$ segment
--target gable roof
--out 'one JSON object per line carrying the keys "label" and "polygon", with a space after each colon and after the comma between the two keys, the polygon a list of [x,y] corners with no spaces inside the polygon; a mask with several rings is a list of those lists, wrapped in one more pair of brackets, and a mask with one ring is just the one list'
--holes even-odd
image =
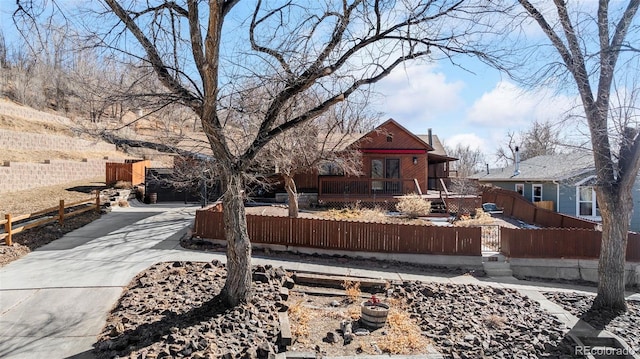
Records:
{"label": "gable roof", "polygon": [[519,170],[520,174],[514,175],[515,169],[515,165],[511,165],[500,169],[490,169],[488,175],[485,171],[474,174],[471,178],[475,178],[482,182],[503,181],[521,182],[524,181],[559,181],[566,180],[594,171],[593,153],[586,151],[576,151],[577,152],[538,156],[520,162]]}
{"label": "gable roof", "polygon": [[[394,134],[400,131],[406,135],[412,142],[410,143],[402,142],[402,148],[421,149],[428,151],[432,151],[433,147],[391,118],[378,126],[373,130],[365,134],[352,144],[364,149],[374,147],[376,147],[376,143],[380,143],[375,140],[382,136],[386,137],[389,134]],[[391,147],[398,147],[398,142],[394,141]],[[386,141],[383,147],[387,147]]]}
{"label": "gable roof", "polygon": [[[429,154],[433,154],[439,156],[452,158],[453,157],[449,157],[446,151],[444,146],[437,135],[432,134],[432,138],[431,145],[433,149]],[[417,137],[418,137],[424,141],[424,142],[429,143],[429,135],[427,134],[418,134]]]}

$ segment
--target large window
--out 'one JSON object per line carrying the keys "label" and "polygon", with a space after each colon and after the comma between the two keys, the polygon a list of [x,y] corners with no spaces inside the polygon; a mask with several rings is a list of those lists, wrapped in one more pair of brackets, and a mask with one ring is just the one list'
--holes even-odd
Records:
{"label": "large window", "polygon": [[542,184],[533,184],[532,187],[532,202],[538,202],[542,201],[543,189]]}
{"label": "large window", "polygon": [[595,192],[593,186],[577,186],[577,211],[579,216],[594,217],[600,217],[600,214]]}
{"label": "large window", "polygon": [[[382,159],[371,159],[371,179],[379,179],[384,178],[384,163]],[[383,181],[372,181],[372,190],[383,190]]]}

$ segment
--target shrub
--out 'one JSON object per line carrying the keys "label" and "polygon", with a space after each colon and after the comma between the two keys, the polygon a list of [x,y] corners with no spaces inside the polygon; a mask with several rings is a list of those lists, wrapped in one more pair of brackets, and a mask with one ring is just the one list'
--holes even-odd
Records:
{"label": "shrub", "polygon": [[125,181],[118,181],[114,184],[114,188],[119,189],[130,189],[133,187],[131,182]]}
{"label": "shrub", "polygon": [[410,195],[406,195],[400,198],[399,202],[396,206],[396,209],[400,212],[411,218],[416,218],[421,216],[425,216],[429,214],[431,210],[431,202],[427,201],[417,194],[412,194]]}

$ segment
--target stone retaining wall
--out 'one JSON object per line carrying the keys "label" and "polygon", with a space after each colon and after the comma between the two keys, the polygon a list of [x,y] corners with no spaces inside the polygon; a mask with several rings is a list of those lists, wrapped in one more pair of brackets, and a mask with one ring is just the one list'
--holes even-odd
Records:
{"label": "stone retaining wall", "polygon": [[61,124],[68,124],[71,122],[68,118],[61,116],[56,115],[41,111],[28,107],[24,106],[5,100],[0,100],[0,115],[22,118],[44,122],[49,122]]}
{"label": "stone retaining wall", "polygon": [[36,150],[45,151],[100,151],[115,151],[117,146],[105,142],[95,141],[90,141],[78,138],[74,138],[66,136],[60,136],[44,134],[20,132],[5,130],[0,130],[0,149],[4,148],[16,150]]}
{"label": "stone retaining wall", "polygon": [[62,184],[85,179],[100,177],[104,178],[105,174],[105,162],[125,162],[122,159],[114,160],[115,159],[103,160],[90,159],[85,161],[76,161],[52,160],[47,163],[38,163],[6,162],[0,166],[0,193],[4,193]]}

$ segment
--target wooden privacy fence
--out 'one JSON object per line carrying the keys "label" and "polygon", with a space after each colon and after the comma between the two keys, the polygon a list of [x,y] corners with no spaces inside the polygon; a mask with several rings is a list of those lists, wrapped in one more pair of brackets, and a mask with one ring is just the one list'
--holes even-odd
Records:
{"label": "wooden privacy fence", "polygon": [[558,213],[547,209],[537,207],[515,191],[511,191],[499,188],[483,188],[482,199],[484,203],[495,203],[498,207],[503,208],[503,213],[508,216],[514,217],[528,223],[536,224],[543,227],[562,228],[571,228],[594,229],[597,223],[591,221]]}
{"label": "wooden privacy fence", "polygon": [[[49,208],[33,213],[16,216],[7,213],[4,220],[0,220],[0,226],[4,226],[4,233],[0,233],[0,240],[5,238],[5,244],[10,246],[14,244],[12,236],[26,230],[52,222],[57,221],[63,225],[65,218],[69,218],[91,210],[95,210],[100,211],[100,195],[98,191],[95,198],[88,199],[65,204],[65,200],[60,200],[59,205],[54,207]],[[65,212],[66,209],[73,207],[81,206],[82,205],[88,205],[68,212]],[[16,222],[23,222],[19,227],[13,227]],[[50,213],[57,213],[54,215],[45,215]],[[27,220],[34,219],[31,221]]]}
{"label": "wooden privacy fence", "polygon": [[[536,229],[516,229],[501,227],[501,251],[505,256],[515,258],[549,258],[586,259],[598,259],[600,254],[602,231],[583,229],[552,228]],[[626,260],[632,262],[640,262],[640,234],[634,233],[628,233]]]}
{"label": "wooden privacy fence", "polygon": [[[362,222],[252,215],[247,215],[247,222],[250,239],[253,243],[270,244],[338,250],[395,253],[433,254],[446,255],[481,256],[481,229],[477,227],[442,227],[419,225]],[[199,209],[196,213],[195,228],[195,235],[206,238],[217,239],[225,239],[223,213]]]}
{"label": "wooden privacy fence", "polygon": [[110,185],[119,181],[131,182],[131,184],[136,185],[145,182],[145,169],[151,166],[150,160],[144,160],[142,161],[123,163],[118,163],[110,162],[106,163],[106,171],[105,175],[106,179],[106,184]]}

